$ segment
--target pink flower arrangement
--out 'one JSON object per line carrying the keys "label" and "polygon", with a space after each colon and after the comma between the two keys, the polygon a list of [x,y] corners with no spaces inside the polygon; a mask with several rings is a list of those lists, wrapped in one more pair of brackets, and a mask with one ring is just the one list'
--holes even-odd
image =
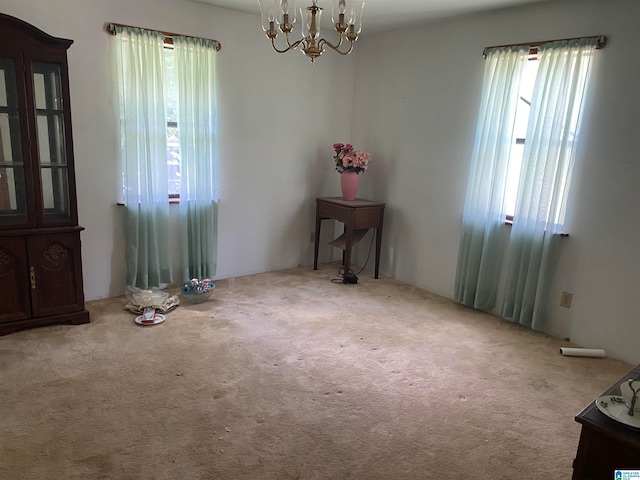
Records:
{"label": "pink flower arrangement", "polygon": [[341,173],[345,171],[349,171],[359,173],[363,172],[368,166],[372,156],[367,152],[354,149],[353,145],[349,144],[335,143],[333,147],[335,154],[334,158],[336,163],[336,170]]}

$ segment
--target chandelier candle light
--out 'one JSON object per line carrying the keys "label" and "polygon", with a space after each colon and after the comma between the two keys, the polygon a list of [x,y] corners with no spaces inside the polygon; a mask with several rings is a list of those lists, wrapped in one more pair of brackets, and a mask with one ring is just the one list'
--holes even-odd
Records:
{"label": "chandelier candle light", "polygon": [[[293,33],[296,20],[296,0],[259,0],[262,17],[262,27],[276,52],[283,53],[300,48],[302,53],[309,57],[312,63],[324,52],[326,46],[342,55],[348,55],[352,50],[361,30],[362,22],[362,14],[364,2],[353,0],[332,0],[332,19],[339,36],[338,43],[334,44],[320,37],[320,22],[323,9],[317,5],[317,0],[312,0],[312,5],[308,7],[300,7],[300,13],[302,20],[302,38],[292,43],[289,34]],[[276,48],[275,40],[280,31],[285,34],[286,45],[283,49]],[[348,41],[348,46],[343,46],[344,40]]]}

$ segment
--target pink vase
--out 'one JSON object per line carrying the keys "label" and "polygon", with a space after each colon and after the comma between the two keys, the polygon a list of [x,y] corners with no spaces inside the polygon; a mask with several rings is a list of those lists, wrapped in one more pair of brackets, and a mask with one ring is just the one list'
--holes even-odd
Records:
{"label": "pink vase", "polygon": [[360,177],[358,173],[349,171],[345,171],[341,173],[341,186],[343,198],[345,200],[354,200],[356,197],[359,185]]}

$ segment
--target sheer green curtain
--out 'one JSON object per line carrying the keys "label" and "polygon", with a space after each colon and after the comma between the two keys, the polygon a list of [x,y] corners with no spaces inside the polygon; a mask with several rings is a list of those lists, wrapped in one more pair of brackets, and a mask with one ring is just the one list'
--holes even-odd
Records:
{"label": "sheer green curtain", "polygon": [[178,91],[178,122],[181,156],[180,217],[180,229],[182,242],[182,281],[192,278],[211,278],[216,274],[217,262],[217,220],[218,200],[216,176],[217,160],[217,122],[215,49],[216,43],[208,40],[183,37],[174,37],[174,49]]}
{"label": "sheer green curtain", "polygon": [[164,72],[163,35],[157,32],[125,27],[116,27],[117,51],[117,63],[119,83],[121,124],[121,147],[122,151],[125,213],[127,284],[145,288],[173,281],[169,235],[169,216],[166,147],[166,122],[164,100]]}
{"label": "sheer green curtain", "polygon": [[579,131],[582,108],[593,53],[598,43],[598,39],[580,39],[568,41],[552,42],[538,47],[538,69],[527,130],[522,169],[510,242],[510,249],[507,265],[507,290],[501,316],[535,329],[541,329],[546,301],[556,259],[558,239],[563,227],[567,198],[575,156],[575,147],[579,139]]}
{"label": "sheer green curtain", "polygon": [[513,132],[521,78],[523,70],[528,58],[529,47],[500,47],[487,52],[481,102],[471,160],[463,217],[462,235],[459,249],[455,288],[455,300],[478,309],[487,310],[493,307],[496,299],[503,240],[500,235],[505,221],[504,204],[508,163],[514,143]]}

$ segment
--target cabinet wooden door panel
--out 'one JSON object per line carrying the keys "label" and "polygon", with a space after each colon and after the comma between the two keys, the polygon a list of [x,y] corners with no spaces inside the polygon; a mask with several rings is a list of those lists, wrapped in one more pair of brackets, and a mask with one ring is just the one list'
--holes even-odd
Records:
{"label": "cabinet wooden door panel", "polygon": [[0,237],[0,319],[0,323],[21,320],[30,318],[31,312],[29,295],[27,258],[24,237]]}
{"label": "cabinet wooden door panel", "polygon": [[84,307],[82,288],[78,282],[82,283],[82,276],[80,260],[80,233],[68,233],[31,236],[27,238],[27,247],[29,259],[29,269],[31,280],[31,297],[33,316],[42,316],[58,314],[75,311]]}

